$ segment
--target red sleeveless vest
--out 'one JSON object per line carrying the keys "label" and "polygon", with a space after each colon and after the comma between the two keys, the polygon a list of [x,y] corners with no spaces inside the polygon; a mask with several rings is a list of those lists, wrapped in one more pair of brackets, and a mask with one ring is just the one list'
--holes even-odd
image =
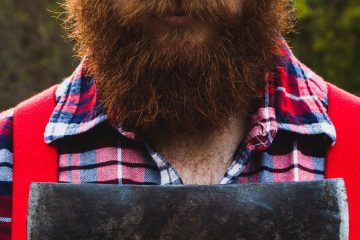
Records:
{"label": "red sleeveless vest", "polygon": [[[56,85],[40,94],[22,103],[16,107],[14,115],[14,161],[13,184],[13,212],[12,240],[26,240],[26,222],[29,188],[31,182],[58,182],[58,155],[55,147],[45,144],[43,138],[44,129],[53,111],[55,104],[55,95]],[[350,225],[350,240],[355,240],[360,239],[360,186],[360,178],[359,174],[360,170],[360,124],[357,126],[357,120],[360,119],[360,99],[340,89],[333,85],[328,84],[329,95],[329,115],[335,126],[337,133],[337,141],[335,146],[331,148],[326,159],[326,178],[344,178],[348,194]]]}

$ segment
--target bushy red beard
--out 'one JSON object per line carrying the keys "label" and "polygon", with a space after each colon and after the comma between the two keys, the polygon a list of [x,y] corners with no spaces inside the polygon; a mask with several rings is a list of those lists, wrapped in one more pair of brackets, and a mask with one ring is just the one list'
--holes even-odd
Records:
{"label": "bushy red beard", "polygon": [[[130,130],[143,133],[149,130],[159,129],[171,133],[189,133],[196,134],[222,127],[230,117],[250,112],[253,101],[258,97],[257,90],[262,87],[264,73],[273,67],[273,59],[276,53],[279,37],[290,25],[289,0],[229,0],[226,5],[223,0],[186,0],[180,1],[164,0],[66,0],[64,4],[71,37],[75,39],[77,52],[80,57],[87,57],[86,63],[95,80],[101,102],[105,106],[112,121]],[[168,14],[178,10],[182,10],[186,15],[195,17],[196,21],[188,26],[170,28],[163,23]]]}

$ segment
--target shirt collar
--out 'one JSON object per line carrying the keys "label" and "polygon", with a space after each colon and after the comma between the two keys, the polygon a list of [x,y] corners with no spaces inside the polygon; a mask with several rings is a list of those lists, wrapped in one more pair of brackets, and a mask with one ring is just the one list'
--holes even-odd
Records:
{"label": "shirt collar", "polygon": [[[326,82],[300,62],[293,54],[285,42],[283,42],[282,47],[276,61],[277,65],[276,69],[272,72],[267,73],[265,77],[265,88],[263,91],[263,101],[260,105],[257,111],[251,118],[252,126],[245,140],[248,150],[261,150],[266,149],[270,145],[278,130],[290,131],[298,134],[313,135],[323,134],[329,137],[331,142],[335,142],[335,129],[327,113],[328,102],[327,95],[327,87]],[[98,100],[96,88],[94,80],[87,71],[84,59],[73,74],[61,83],[56,92],[56,100],[57,104],[45,129],[44,138],[46,143],[50,143],[69,136],[73,136],[84,133],[88,131],[101,123],[108,121],[108,117]],[[129,138],[134,139],[135,137],[134,133],[118,129],[122,134]]]}

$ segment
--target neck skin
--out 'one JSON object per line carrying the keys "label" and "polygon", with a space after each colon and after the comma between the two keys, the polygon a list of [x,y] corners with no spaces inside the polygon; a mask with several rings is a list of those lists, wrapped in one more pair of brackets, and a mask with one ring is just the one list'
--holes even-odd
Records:
{"label": "neck skin", "polygon": [[147,137],[152,143],[155,150],[171,163],[175,168],[181,177],[184,184],[218,184],[223,177],[226,171],[230,166],[234,159],[234,155],[240,144],[247,132],[249,120],[247,116],[240,116],[229,119],[224,128],[212,131],[203,135],[189,135],[175,134],[171,135],[162,133],[161,130],[149,133]]}

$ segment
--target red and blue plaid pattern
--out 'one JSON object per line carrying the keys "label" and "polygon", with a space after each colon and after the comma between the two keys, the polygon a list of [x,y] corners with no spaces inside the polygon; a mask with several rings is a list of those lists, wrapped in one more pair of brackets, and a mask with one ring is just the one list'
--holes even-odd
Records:
{"label": "red and blue plaid pattern", "polygon": [[12,182],[13,154],[12,131],[12,122],[13,110],[9,110],[0,114],[0,239],[10,239],[11,224],[12,218],[11,220],[12,214],[11,215],[12,208]]}
{"label": "red and blue plaid pattern", "polygon": [[[235,155],[234,161],[221,180],[220,184],[259,182],[303,181],[324,178],[324,162],[328,147],[335,142],[335,130],[327,114],[327,86],[323,80],[296,59],[284,42],[274,71],[266,74],[262,100],[259,104],[257,112],[251,118],[251,128]],[[166,185],[182,183],[181,177],[173,166],[150,146],[147,142],[138,139],[134,133],[124,131],[111,125],[104,110],[98,102],[96,87],[93,79],[87,71],[85,59],[73,74],[57,88],[57,105],[46,128],[44,136],[45,142],[57,144],[59,151],[59,182],[74,183],[148,184]],[[12,111],[0,114],[0,239],[10,239],[12,170]]]}

